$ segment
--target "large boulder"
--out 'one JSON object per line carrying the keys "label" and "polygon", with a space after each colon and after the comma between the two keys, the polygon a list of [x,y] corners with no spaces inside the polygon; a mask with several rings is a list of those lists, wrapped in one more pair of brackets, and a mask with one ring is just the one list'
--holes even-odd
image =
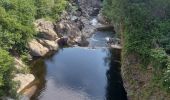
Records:
{"label": "large boulder", "polygon": [[59,21],[61,22],[56,23],[55,28],[56,32],[62,36],[66,36],[70,37],[68,36],[74,37],[79,36],[81,34],[81,30],[83,26],[83,24],[78,21],[74,22],[76,21],[66,20],[62,19],[64,20]]}
{"label": "large boulder", "polygon": [[42,44],[42,45],[50,50],[57,50],[58,48],[58,43],[55,41],[46,40],[42,39],[38,39],[38,42]]}
{"label": "large boulder", "polygon": [[61,38],[57,41],[58,45],[62,47],[63,46],[67,46],[68,44],[68,42],[69,38],[67,37],[63,37]]}
{"label": "large boulder", "polygon": [[28,43],[28,45],[30,50],[30,54],[33,56],[44,56],[48,51],[49,53],[49,49],[46,47],[45,47],[41,44],[35,39],[32,40],[32,41]]}
{"label": "large boulder", "polygon": [[34,24],[35,24],[36,30],[40,33],[37,35],[41,38],[43,38],[49,40],[56,40],[58,37],[57,33],[54,31],[54,26],[52,22],[51,21],[47,21],[43,19],[38,19],[40,20],[36,20]]}

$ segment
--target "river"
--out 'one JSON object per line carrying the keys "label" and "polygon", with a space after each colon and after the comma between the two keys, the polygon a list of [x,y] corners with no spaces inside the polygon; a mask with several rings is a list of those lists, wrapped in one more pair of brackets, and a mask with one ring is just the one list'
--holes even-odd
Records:
{"label": "river", "polygon": [[126,92],[123,86],[123,84],[120,72],[120,66],[121,68],[120,59],[120,54],[121,50],[108,48],[107,45],[105,38],[108,37],[114,37],[114,34],[111,32],[96,32],[92,37],[88,39],[90,43],[88,47],[72,47],[62,48],[54,53],[52,56],[47,57],[40,59],[33,63],[32,68],[32,72],[36,77],[37,84],[36,84],[38,89],[37,90],[35,94],[32,98],[32,100],[127,100]]}

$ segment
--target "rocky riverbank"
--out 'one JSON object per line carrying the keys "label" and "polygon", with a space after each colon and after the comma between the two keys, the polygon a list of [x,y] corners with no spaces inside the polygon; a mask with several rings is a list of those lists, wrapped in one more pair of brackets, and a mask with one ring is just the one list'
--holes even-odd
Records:
{"label": "rocky riverbank", "polygon": [[[70,2],[68,6],[68,10],[63,12],[59,21],[52,23],[54,22],[47,21],[44,19],[42,19],[36,20],[34,24],[35,24],[36,29],[39,34],[38,34],[36,39],[34,39],[28,43],[29,45],[30,51],[30,55],[35,56],[43,56],[47,53],[52,50],[56,50],[58,49],[60,45],[65,44],[70,46],[77,45],[83,46],[88,44],[86,38],[90,37],[96,30],[101,30],[110,29],[114,30],[114,28],[108,24],[107,23],[105,19],[100,12],[101,6],[101,1],[99,0],[91,1],[93,0],[81,0],[78,2],[74,1]],[[78,7],[76,6],[79,5]]]}
{"label": "rocky riverbank", "polygon": [[[55,22],[52,22],[45,19],[39,19],[34,22],[35,27],[38,34],[35,38],[28,43],[29,51],[30,49],[30,54],[31,58],[36,57],[40,57],[44,56],[49,52],[58,50],[60,46],[65,45],[72,46],[76,45],[83,46],[87,46],[88,44],[87,40],[86,39],[92,35],[96,30],[102,30],[109,29],[113,30],[113,27],[108,24],[107,23],[105,19],[100,12],[101,6],[101,1],[99,0],[94,0],[96,1],[90,0],[80,0],[79,2],[73,1],[70,2],[68,6],[68,10],[63,12],[59,21]],[[37,87],[33,86],[28,89],[24,89],[30,84],[34,81],[35,77],[32,74],[18,73],[14,79],[15,81],[19,81],[20,82],[20,86],[17,92],[20,93],[26,95],[21,98],[27,99],[31,97],[34,93],[35,90],[36,92],[36,88]],[[25,66],[19,58],[16,58],[16,67],[19,68]]]}

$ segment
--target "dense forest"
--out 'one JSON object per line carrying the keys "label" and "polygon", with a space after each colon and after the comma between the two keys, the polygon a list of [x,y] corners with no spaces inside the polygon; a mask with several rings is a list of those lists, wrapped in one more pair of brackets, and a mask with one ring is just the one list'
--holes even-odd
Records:
{"label": "dense forest", "polygon": [[36,34],[33,23],[36,19],[41,18],[45,18],[55,20],[57,20],[62,11],[64,10],[67,4],[67,0],[0,0],[0,97],[6,95],[14,95],[14,92],[15,86],[11,84],[15,84],[12,81],[12,76],[15,71],[14,70],[14,66],[13,61],[12,52],[15,52],[21,56],[22,55],[26,55],[28,51],[27,44],[29,40],[33,38]]}
{"label": "dense forest", "polygon": [[154,75],[153,79],[156,80],[156,84],[164,90],[170,91],[170,55],[169,57],[170,51],[170,1],[168,0],[104,0],[104,8],[103,12],[107,17],[114,25],[117,32],[122,37],[123,47],[124,45],[123,52],[123,58],[125,58],[125,60],[128,55],[135,55],[139,60],[140,66],[137,66],[145,69],[148,69],[149,66],[152,66],[153,71]]}

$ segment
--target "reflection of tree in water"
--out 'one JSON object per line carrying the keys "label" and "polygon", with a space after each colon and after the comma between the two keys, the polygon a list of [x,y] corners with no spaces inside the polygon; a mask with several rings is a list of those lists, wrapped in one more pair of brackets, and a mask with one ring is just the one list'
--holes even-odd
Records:
{"label": "reflection of tree in water", "polygon": [[106,96],[106,100],[127,100],[127,97],[125,89],[124,90],[122,79],[120,73],[120,67],[121,65],[119,61],[120,61],[120,52],[122,51],[118,50],[115,50],[111,49],[109,50],[110,52],[108,54],[109,60],[107,57],[105,60],[109,67],[109,69],[106,73],[107,79]]}
{"label": "reflection of tree in water", "polygon": [[44,61],[44,59],[38,59],[40,60],[36,61],[35,65],[34,63],[32,67],[32,72],[35,76],[36,77],[35,84],[37,87],[36,95],[35,93],[34,96],[30,99],[33,100],[37,100],[39,99],[35,97],[38,97],[41,93],[41,91],[45,88],[46,80],[45,79],[47,71]]}
{"label": "reflection of tree in water", "polygon": [[48,53],[48,54],[43,57],[39,59],[37,59],[34,61],[32,63],[31,71],[33,75],[34,75],[36,79],[34,83],[34,85],[38,86],[37,87],[37,90],[34,95],[31,99],[32,100],[40,100],[36,97],[39,97],[41,93],[46,87],[45,88],[46,84],[46,78],[45,80],[47,73],[47,69],[45,64],[45,60],[48,59],[48,60],[52,60],[52,56],[57,53],[59,52],[59,50],[57,51],[52,51]]}

